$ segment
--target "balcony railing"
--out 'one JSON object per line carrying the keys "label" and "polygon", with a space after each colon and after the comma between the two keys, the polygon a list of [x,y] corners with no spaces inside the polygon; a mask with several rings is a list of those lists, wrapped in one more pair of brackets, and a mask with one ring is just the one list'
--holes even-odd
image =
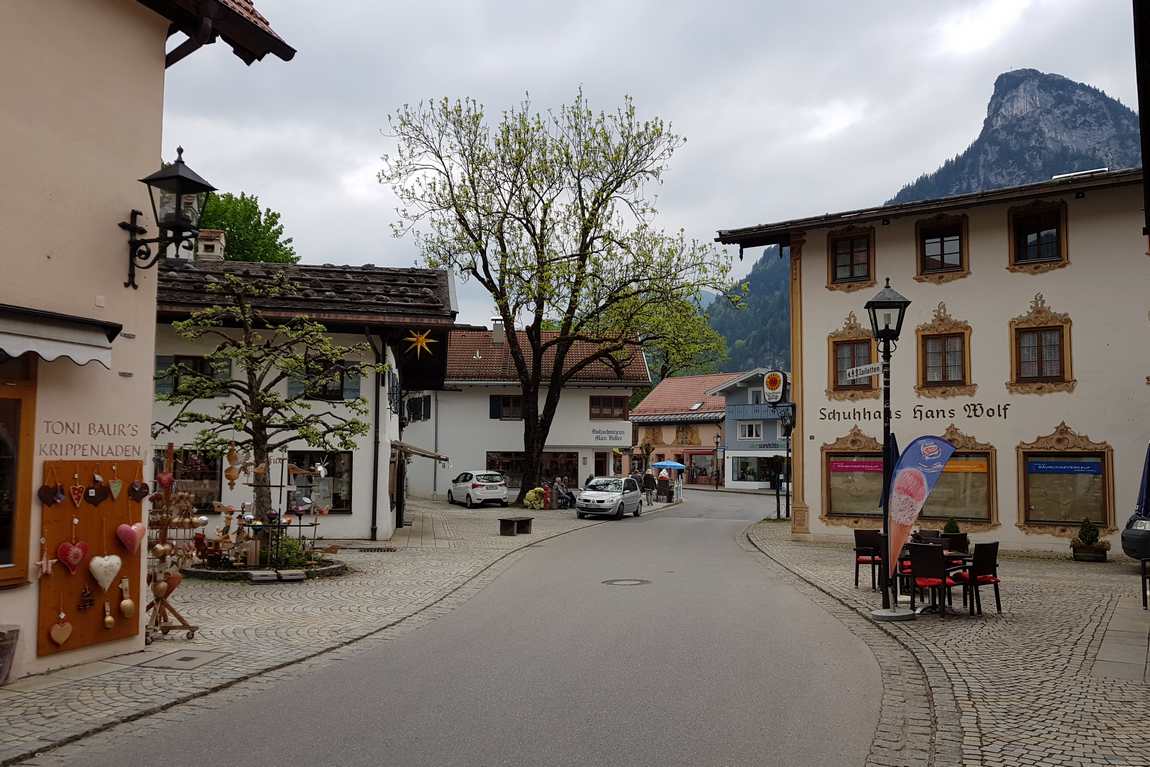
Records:
{"label": "balcony railing", "polygon": [[728,418],[736,420],[775,420],[779,418],[779,413],[774,406],[766,404],[735,404],[726,406],[726,413]]}

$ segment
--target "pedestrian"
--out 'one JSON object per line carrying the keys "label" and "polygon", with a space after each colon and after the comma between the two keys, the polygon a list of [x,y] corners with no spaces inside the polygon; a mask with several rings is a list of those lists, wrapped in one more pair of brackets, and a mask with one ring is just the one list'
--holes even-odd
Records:
{"label": "pedestrian", "polygon": [[644,493],[645,501],[650,507],[654,502],[654,495],[657,485],[655,477],[651,471],[649,469],[642,477],[642,486]]}

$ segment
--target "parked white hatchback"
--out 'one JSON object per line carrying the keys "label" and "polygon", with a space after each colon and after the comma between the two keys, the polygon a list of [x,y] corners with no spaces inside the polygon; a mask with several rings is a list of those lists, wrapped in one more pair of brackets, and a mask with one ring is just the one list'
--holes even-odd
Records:
{"label": "parked white hatchback", "polygon": [[576,508],[577,517],[581,519],[591,515],[610,515],[620,520],[627,512],[637,517],[642,514],[642,493],[636,480],[630,477],[593,477],[577,495]]}
{"label": "parked white hatchback", "polygon": [[448,503],[462,502],[468,509],[489,502],[498,503],[503,506],[507,506],[507,486],[505,477],[499,472],[487,470],[463,471],[453,479],[447,492]]}

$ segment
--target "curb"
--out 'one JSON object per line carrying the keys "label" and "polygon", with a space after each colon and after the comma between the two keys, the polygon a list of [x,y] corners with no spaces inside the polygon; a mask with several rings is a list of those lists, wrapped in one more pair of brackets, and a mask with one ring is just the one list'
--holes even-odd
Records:
{"label": "curb", "polygon": [[[447,599],[508,557],[536,544],[613,521],[605,520],[594,521],[524,543],[506,551],[439,596],[409,613],[371,630],[308,654],[286,661],[256,670],[250,673],[140,711],[63,738],[56,742],[0,759],[0,767],[4,767],[40,756],[62,747],[116,726],[148,717],[199,698],[227,689],[260,676],[287,668],[325,655],[376,635],[401,624],[423,613]],[[653,515],[683,503],[681,499],[657,510],[645,511],[643,516]]]}

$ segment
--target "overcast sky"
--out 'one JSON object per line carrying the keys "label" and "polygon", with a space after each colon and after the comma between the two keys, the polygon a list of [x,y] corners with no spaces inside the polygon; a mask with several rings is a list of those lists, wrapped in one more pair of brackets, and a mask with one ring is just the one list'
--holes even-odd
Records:
{"label": "overcast sky", "polygon": [[[223,191],[249,192],[279,211],[304,263],[411,265],[420,257],[412,241],[392,238],[395,198],[375,178],[388,149],[387,116],[400,105],[428,98],[473,96],[495,112],[529,94],[541,110],[571,100],[580,85],[596,109],[613,109],[631,94],[641,114],[661,116],[687,139],[658,193],[662,225],[710,241],[716,230],[881,203],[907,182],[964,149],[977,135],[998,73],[1027,66],[1086,82],[1136,108],[1130,0],[982,0],[967,2],[871,0],[600,0],[593,2],[496,0],[255,0],[260,10],[299,53],[287,64],[271,56],[246,68],[221,41],[192,55],[167,72],[165,158],[182,142],[189,164]],[[460,286],[461,321],[484,323],[493,311],[475,288]]]}

